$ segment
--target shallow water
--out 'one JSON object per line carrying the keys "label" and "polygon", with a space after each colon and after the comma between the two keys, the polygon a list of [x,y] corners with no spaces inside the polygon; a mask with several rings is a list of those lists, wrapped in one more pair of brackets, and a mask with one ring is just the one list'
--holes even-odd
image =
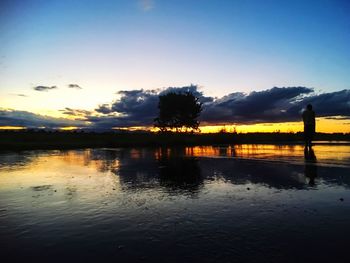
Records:
{"label": "shallow water", "polygon": [[0,245],[2,257],[14,260],[69,261],[166,262],[191,262],[200,260],[204,262],[295,262],[326,261],[339,262],[343,259],[350,259],[348,248],[350,238],[350,145],[315,145],[312,152],[305,152],[302,146],[242,145],[234,146],[159,148],[98,149],[59,151],[40,151],[0,152]]}

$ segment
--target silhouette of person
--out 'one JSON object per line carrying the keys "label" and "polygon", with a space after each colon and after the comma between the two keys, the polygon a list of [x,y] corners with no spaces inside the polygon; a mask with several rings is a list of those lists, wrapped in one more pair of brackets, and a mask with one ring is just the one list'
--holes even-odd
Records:
{"label": "silhouette of person", "polygon": [[311,147],[312,146],[312,142],[315,132],[315,113],[312,109],[312,105],[310,104],[308,104],[306,108],[307,109],[303,111],[302,115],[304,126],[304,134],[305,146]]}
{"label": "silhouette of person", "polygon": [[311,147],[305,146],[304,150],[305,166],[304,171],[305,177],[308,177],[309,179],[309,185],[312,186],[315,184],[315,179],[317,176],[317,168],[316,163],[317,161],[316,156],[313,149]]}

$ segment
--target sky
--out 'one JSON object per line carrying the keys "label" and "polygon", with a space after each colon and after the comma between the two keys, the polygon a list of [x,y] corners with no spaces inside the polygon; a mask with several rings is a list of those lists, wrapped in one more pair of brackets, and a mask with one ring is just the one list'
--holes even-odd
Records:
{"label": "sky", "polygon": [[300,113],[306,102],[312,102],[318,117],[318,131],[333,131],[350,132],[350,15],[350,2],[338,0],[297,1],[219,0],[110,0],[106,1],[34,0],[23,1],[11,0],[1,0],[0,5],[0,127],[101,127],[105,128],[150,126],[157,112],[157,96],[169,90],[191,90],[203,99],[202,126],[225,125],[251,131],[269,130],[297,131],[301,128]]}

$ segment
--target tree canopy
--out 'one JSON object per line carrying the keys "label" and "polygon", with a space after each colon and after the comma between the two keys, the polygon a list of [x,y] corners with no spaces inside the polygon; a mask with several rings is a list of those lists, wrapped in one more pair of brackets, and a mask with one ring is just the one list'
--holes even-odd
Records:
{"label": "tree canopy", "polygon": [[162,131],[172,130],[181,131],[185,129],[186,131],[191,130],[197,130],[199,126],[198,118],[202,110],[202,103],[198,100],[200,99],[196,97],[190,92],[179,93],[171,92],[164,95],[159,95],[159,102],[158,106],[159,110],[159,116],[155,120],[155,127],[159,128]]}

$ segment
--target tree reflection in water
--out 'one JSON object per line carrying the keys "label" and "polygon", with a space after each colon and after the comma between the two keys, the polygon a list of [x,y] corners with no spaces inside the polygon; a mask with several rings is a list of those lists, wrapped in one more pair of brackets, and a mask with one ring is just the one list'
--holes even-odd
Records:
{"label": "tree reflection in water", "polygon": [[[219,177],[225,181],[237,185],[250,183],[259,184],[278,189],[304,189],[315,185],[315,178],[319,178],[319,183],[331,185],[340,185],[350,188],[350,177],[343,177],[344,169],[348,169],[348,165],[350,158],[349,148],[344,146],[322,146],[316,145],[313,149],[295,146],[247,145],[179,147],[95,149],[87,149],[81,150],[6,152],[0,153],[0,171],[7,173],[12,170],[24,183],[21,173],[29,170],[26,181],[29,186],[39,186],[44,184],[39,176],[29,176],[38,172],[42,169],[49,169],[52,174],[57,170],[65,174],[69,167],[85,167],[106,174],[110,173],[115,174],[109,179],[116,182],[114,188],[118,185],[124,190],[160,189],[160,191],[177,190],[184,192],[193,193],[200,191],[205,182],[214,180]],[[71,186],[78,179],[87,184],[87,180],[83,175],[79,176],[76,175],[74,180],[68,176],[52,177],[46,184],[64,184]],[[2,179],[11,184],[13,176]],[[87,178],[93,178],[97,175],[91,174]],[[94,184],[102,181],[95,179]],[[317,151],[317,159],[314,151]]]}
{"label": "tree reflection in water", "polygon": [[198,159],[193,157],[183,157],[185,156],[172,157],[170,158],[165,156],[158,160],[160,165],[160,184],[161,186],[169,188],[170,192],[177,191],[185,191],[192,194],[197,193],[200,189],[203,184],[203,181],[200,168],[198,164]]}
{"label": "tree reflection in water", "polygon": [[[348,224],[350,219],[349,200],[350,177],[346,176],[349,169],[350,151],[348,147],[315,145],[317,160],[314,152],[301,146],[245,145],[200,147],[91,149],[60,151],[36,151],[0,153],[0,219],[2,223],[0,229],[0,246],[5,252],[4,258],[9,255],[20,261],[35,259],[40,255],[42,261],[78,261],[109,262],[111,258],[124,262],[163,262],[199,261],[214,262],[231,262],[234,257],[238,263],[246,259],[236,255],[248,255],[254,263],[267,255],[275,255],[269,262],[283,262],[290,257],[290,262],[307,261],[334,261],[334,255],[345,258],[350,235]],[[311,243],[317,253],[309,253]],[[313,185],[317,176],[317,184],[310,190],[309,184]],[[289,244],[298,244],[297,248]]]}

